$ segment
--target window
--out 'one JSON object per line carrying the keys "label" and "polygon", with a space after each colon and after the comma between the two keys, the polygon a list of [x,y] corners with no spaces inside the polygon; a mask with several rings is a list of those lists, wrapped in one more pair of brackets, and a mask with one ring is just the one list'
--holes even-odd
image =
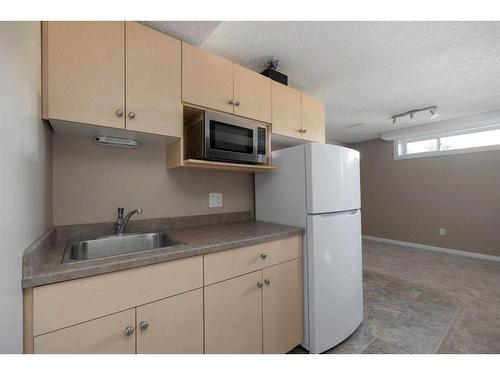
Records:
{"label": "window", "polygon": [[483,151],[496,150],[500,150],[500,128],[498,125],[494,128],[484,129],[478,129],[456,132],[450,132],[432,136],[395,140],[395,159],[402,159],[451,154]]}
{"label": "window", "polygon": [[500,144],[500,129],[493,130],[450,136],[440,138],[440,150],[444,151],[447,150],[454,150],[471,148],[487,146],[498,145]]}
{"label": "window", "polygon": [[406,143],[406,154],[413,154],[425,152],[437,151],[437,139],[430,139],[426,140],[416,141]]}

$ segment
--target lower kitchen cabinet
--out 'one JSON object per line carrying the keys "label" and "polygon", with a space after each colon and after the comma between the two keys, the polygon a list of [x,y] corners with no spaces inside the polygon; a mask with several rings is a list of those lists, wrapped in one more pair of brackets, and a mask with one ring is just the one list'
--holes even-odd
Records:
{"label": "lower kitchen cabinet", "polygon": [[300,257],[268,268],[205,287],[205,353],[286,353],[302,342],[303,334],[302,305],[302,271]]}
{"label": "lower kitchen cabinet", "polygon": [[203,289],[198,289],[193,291],[141,306],[137,308],[137,353],[203,354]]}
{"label": "lower kitchen cabinet", "polygon": [[302,342],[302,297],[301,236],[297,235],[278,240],[151,265],[26,289],[24,309],[25,321],[25,353],[259,353],[285,353]]}
{"label": "lower kitchen cabinet", "polygon": [[34,337],[34,353],[56,353],[79,354],[79,353],[90,354],[110,353],[117,354],[135,354],[135,309],[132,309],[114,314],[69,327],[56,331],[38,336]]}
{"label": "lower kitchen cabinet", "polygon": [[262,353],[262,276],[261,271],[258,271],[205,287],[205,353],[246,353],[251,354]]}
{"label": "lower kitchen cabinet", "polygon": [[264,284],[263,291],[263,353],[286,353],[302,342],[303,334],[302,280],[302,265],[299,258],[262,270]]}

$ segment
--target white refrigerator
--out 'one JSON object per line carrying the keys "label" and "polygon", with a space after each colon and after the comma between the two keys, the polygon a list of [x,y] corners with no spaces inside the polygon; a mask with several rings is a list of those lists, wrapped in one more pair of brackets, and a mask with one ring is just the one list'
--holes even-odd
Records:
{"label": "white refrigerator", "polygon": [[337,345],[351,335],[360,324],[363,318],[362,260],[359,152],[351,149],[334,145],[312,144],[305,144],[272,152],[272,164],[278,168],[275,172],[255,174],[256,220],[301,227],[305,229],[303,248],[304,302],[304,340],[302,345],[312,353],[321,353]]}

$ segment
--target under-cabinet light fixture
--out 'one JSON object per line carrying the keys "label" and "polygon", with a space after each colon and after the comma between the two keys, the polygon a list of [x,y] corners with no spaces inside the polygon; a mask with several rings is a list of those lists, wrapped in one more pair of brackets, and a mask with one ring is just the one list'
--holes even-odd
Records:
{"label": "under-cabinet light fixture", "polygon": [[94,141],[96,145],[113,146],[118,147],[131,148],[135,148],[138,146],[138,142],[132,139],[120,138],[116,137],[104,136],[95,136]]}

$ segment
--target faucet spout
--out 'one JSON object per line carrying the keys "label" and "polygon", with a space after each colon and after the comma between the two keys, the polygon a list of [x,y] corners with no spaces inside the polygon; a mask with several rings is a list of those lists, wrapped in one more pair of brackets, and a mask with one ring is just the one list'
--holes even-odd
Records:
{"label": "faucet spout", "polygon": [[125,233],[125,230],[128,223],[131,217],[135,214],[141,215],[143,212],[142,208],[140,208],[130,211],[124,218],[123,215],[123,208],[119,208],[118,211],[118,217],[116,225],[116,233],[117,235],[121,235]]}

